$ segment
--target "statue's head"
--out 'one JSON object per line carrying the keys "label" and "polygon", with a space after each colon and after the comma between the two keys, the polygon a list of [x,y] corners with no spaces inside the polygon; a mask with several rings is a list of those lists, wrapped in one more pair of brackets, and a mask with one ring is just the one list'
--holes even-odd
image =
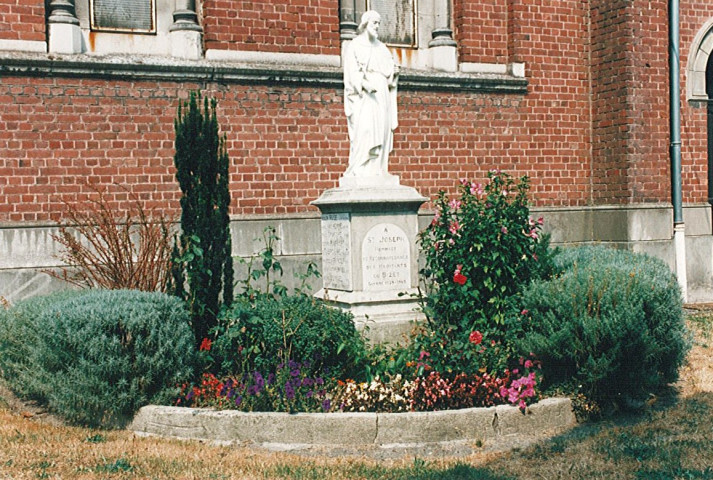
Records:
{"label": "statue's head", "polygon": [[360,34],[366,30],[369,30],[374,37],[378,38],[378,29],[380,25],[381,19],[381,15],[377,11],[373,10],[368,10],[362,14],[360,23],[357,30],[357,33]]}

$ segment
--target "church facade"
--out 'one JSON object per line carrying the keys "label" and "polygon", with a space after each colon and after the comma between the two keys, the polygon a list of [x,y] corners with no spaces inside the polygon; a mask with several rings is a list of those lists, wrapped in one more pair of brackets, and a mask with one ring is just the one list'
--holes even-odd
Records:
{"label": "church facade", "polygon": [[[482,182],[492,168],[530,178],[534,215],[542,216],[555,244],[603,243],[653,254],[679,270],[676,263],[669,115],[669,2],[654,0],[301,0],[279,3],[262,0],[0,0],[0,239],[0,295],[12,301],[61,287],[42,270],[58,266],[58,247],[51,238],[65,211],[64,202],[84,198],[99,187],[117,212],[127,211],[134,195],[148,208],[178,216],[180,193],[173,170],[174,122],[179,104],[195,90],[218,101],[218,117],[230,157],[231,210],[234,256],[249,256],[261,247],[255,240],[267,225],[277,228],[279,254],[288,268],[321,259],[319,211],[310,203],[337,184],[347,165],[349,146],[344,108],[341,56],[344,46],[354,37],[361,13],[370,8],[382,13],[382,38],[401,67],[398,93],[399,120],[388,171],[430,199],[441,189],[454,193],[461,178]],[[713,156],[713,61],[713,3],[683,0],[680,7],[681,190],[685,244],[685,286],[688,301],[713,301],[713,247],[711,163]],[[431,218],[429,202],[419,212],[424,226]]]}

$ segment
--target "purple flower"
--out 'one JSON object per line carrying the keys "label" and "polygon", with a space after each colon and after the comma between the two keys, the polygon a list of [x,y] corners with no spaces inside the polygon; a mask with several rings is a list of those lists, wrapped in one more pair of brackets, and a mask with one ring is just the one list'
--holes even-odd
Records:
{"label": "purple flower", "polygon": [[263,376],[262,376],[260,372],[256,371],[254,373],[255,386],[257,387],[258,392],[263,389],[265,385],[265,381]]}
{"label": "purple flower", "polygon": [[331,408],[331,403],[330,399],[325,399],[322,403],[322,407],[325,412],[329,411]]}
{"label": "purple flower", "polygon": [[275,375],[273,373],[269,373],[267,379],[267,385],[271,385],[274,383],[275,379]]}
{"label": "purple flower", "polygon": [[294,388],[290,382],[287,382],[284,387],[285,397],[289,400],[290,400],[294,399],[295,395],[295,393]]}
{"label": "purple flower", "polygon": [[236,407],[240,406],[240,405],[242,401],[242,395],[241,397],[240,395],[236,397],[235,402]]}
{"label": "purple flower", "polygon": [[220,396],[224,396],[229,389],[231,385],[230,381],[232,380],[228,379],[220,390],[218,394]]}
{"label": "purple flower", "polygon": [[306,398],[311,398],[313,396],[313,392],[314,391],[310,390],[305,394]]}

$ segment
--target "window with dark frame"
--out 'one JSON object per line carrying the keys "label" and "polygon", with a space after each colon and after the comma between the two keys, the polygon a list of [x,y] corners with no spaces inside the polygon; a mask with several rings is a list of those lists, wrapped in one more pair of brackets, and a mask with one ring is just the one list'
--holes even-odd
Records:
{"label": "window with dark frame", "polygon": [[96,31],[139,33],[156,33],[156,15],[155,0],[89,0],[90,8],[91,30]]}

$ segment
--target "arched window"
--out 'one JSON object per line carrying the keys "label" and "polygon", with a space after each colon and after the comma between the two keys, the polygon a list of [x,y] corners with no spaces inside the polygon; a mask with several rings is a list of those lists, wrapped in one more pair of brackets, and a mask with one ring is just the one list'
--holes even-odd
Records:
{"label": "arched window", "polygon": [[706,104],[707,120],[707,153],[708,165],[707,169],[708,185],[708,202],[713,206],[713,54],[713,18],[700,29],[691,45],[686,72],[686,98],[693,103]]}

